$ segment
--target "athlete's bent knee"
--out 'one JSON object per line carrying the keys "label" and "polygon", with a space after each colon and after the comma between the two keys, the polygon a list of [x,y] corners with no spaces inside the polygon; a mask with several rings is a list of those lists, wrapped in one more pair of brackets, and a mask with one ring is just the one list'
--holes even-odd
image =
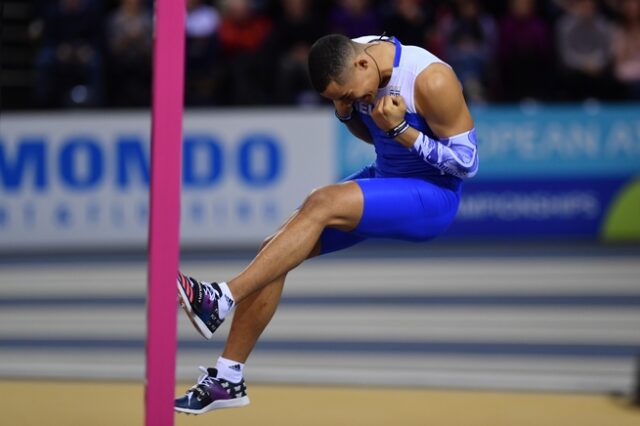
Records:
{"label": "athlete's bent knee", "polygon": [[328,219],[331,213],[331,205],[333,201],[332,190],[330,186],[328,187],[323,187],[313,190],[307,197],[304,202],[300,211],[303,214],[310,215],[322,221]]}

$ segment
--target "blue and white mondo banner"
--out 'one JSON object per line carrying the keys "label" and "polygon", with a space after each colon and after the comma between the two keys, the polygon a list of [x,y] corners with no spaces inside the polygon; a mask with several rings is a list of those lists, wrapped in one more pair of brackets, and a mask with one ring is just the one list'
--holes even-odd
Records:
{"label": "blue and white mondo banner", "polygon": [[[146,246],[148,214],[150,119],[148,113],[4,114],[0,131],[0,250],[73,248],[142,248]],[[274,231],[302,201],[309,190],[332,181],[335,174],[332,117],[323,110],[318,112],[286,110],[266,111],[237,110],[231,111],[188,112],[185,117],[182,165],[176,158],[175,167],[182,167],[181,239],[184,246],[241,246],[254,245]]]}

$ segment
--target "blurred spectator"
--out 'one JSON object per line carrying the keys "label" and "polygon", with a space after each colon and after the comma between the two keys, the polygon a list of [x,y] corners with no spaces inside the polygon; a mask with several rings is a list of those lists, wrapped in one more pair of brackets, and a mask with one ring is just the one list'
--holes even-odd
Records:
{"label": "blurred spectator", "polygon": [[307,55],[311,46],[324,32],[322,21],[318,19],[313,0],[280,0],[281,12],[275,23],[274,28],[267,44],[268,56],[275,60],[274,69],[274,95],[271,101],[284,104],[300,104],[319,103],[320,99],[311,86],[307,74]]}
{"label": "blurred spectator", "polygon": [[550,28],[545,20],[538,14],[536,0],[509,0],[506,14],[499,23],[499,34],[498,53],[500,69],[499,85],[495,90],[501,92],[501,99],[509,101],[521,100],[527,98],[545,99],[549,97],[554,75],[552,37]]}
{"label": "blurred spectator", "polygon": [[329,32],[342,34],[348,37],[353,38],[365,35],[371,35],[380,34],[382,30],[381,26],[382,22],[376,8],[371,3],[369,0],[339,0],[330,13],[328,24]]}
{"label": "blurred spectator", "polygon": [[270,17],[260,14],[251,0],[220,0],[220,9],[222,16],[219,32],[220,47],[227,65],[226,70],[226,77],[228,92],[225,96],[225,103],[231,103],[239,105],[247,105],[264,104],[268,102],[268,87],[269,83],[268,60],[265,56],[263,50],[264,44],[272,29],[272,21]]}
{"label": "blurred spectator", "polygon": [[455,21],[455,12],[453,2],[445,1],[428,1],[430,14],[434,18],[429,21],[433,23],[428,30],[427,34],[426,49],[441,59],[446,57],[445,51],[447,42],[446,37],[454,19]]}
{"label": "blurred spectator", "polygon": [[402,44],[425,47],[427,43],[427,35],[430,27],[429,22],[429,18],[424,6],[424,0],[391,0],[391,11],[384,21],[384,30],[386,30],[388,35],[395,36]]}
{"label": "blurred spectator", "polygon": [[563,74],[563,85],[570,100],[577,100],[592,97],[610,99],[615,96],[611,70],[612,56],[611,25],[598,10],[598,6],[595,0],[569,0],[567,9],[567,13],[559,19],[556,25],[556,31],[558,51]]}
{"label": "blurred spectator", "polygon": [[477,0],[457,0],[457,12],[456,17],[447,29],[445,49],[445,59],[452,66],[463,85],[465,95],[470,102],[485,102],[487,97],[487,89],[490,71],[495,56],[496,38],[496,25],[492,17],[483,13],[480,4]]}
{"label": "blurred spectator", "polygon": [[103,64],[100,48],[102,29],[97,0],[58,0],[44,6],[42,41],[42,46],[36,57],[36,80],[34,89],[36,102],[39,107],[66,106],[97,106],[103,104]]}
{"label": "blurred spectator", "polygon": [[120,0],[120,6],[110,15],[107,25],[107,37],[109,81],[111,104],[118,106],[141,106],[148,105],[150,100],[152,37],[152,20],[150,12],[145,7],[144,0]]}
{"label": "blurred spectator", "polygon": [[[422,46],[452,65],[462,83],[468,102],[515,101],[530,98],[545,100],[577,100],[591,97],[607,100],[624,98],[640,99],[640,0],[503,0],[496,2],[471,0],[187,0],[185,94],[186,105],[236,105],[305,104],[323,102],[310,87],[306,73],[306,55],[311,44],[324,33],[335,32],[352,37],[386,32],[408,45]],[[30,38],[36,42],[22,48],[24,57],[35,55],[34,107],[98,106],[107,105],[120,107],[147,106],[150,101],[153,0],[31,0],[36,16],[29,27]],[[101,13],[105,2],[114,11],[106,16]],[[619,25],[610,24],[609,17],[619,18]]]}
{"label": "blurred spectator", "polygon": [[185,57],[186,61],[185,80],[185,101],[187,105],[204,105],[213,103],[220,89],[222,76],[217,38],[220,22],[220,15],[214,7],[204,4],[202,0],[187,0],[186,37],[186,44]]}
{"label": "blurred spectator", "polygon": [[622,20],[621,24],[616,28],[613,35],[614,67],[615,76],[620,83],[624,85],[626,98],[640,100],[640,0],[621,0],[620,7],[620,13]]}

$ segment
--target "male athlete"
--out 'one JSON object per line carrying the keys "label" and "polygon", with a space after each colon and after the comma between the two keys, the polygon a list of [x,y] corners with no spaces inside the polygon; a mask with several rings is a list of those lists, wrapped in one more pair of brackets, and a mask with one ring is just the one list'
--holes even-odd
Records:
{"label": "male athlete", "polygon": [[474,124],[463,97],[460,84],[451,68],[426,50],[412,46],[404,46],[394,38],[367,36],[352,40],[340,35],[329,35],[319,39],[311,48],[308,61],[310,79],[315,89],[334,103],[336,116],[357,137],[375,146],[376,162],[341,182],[314,190],[276,233],[265,240],[256,256],[246,269],[227,283],[201,282],[178,273],[178,288],[181,304],[198,331],[208,340],[233,308],[237,306],[225,348],[215,367],[204,369],[196,384],[175,401],[175,411],[198,414],[221,408],[241,406],[249,403],[243,376],[244,363],[278,306],[287,273],[308,258],[343,249],[369,238],[391,238],[413,241],[425,241],[443,233],[454,219],[459,203],[463,178],[471,177],[477,172],[478,162]]}

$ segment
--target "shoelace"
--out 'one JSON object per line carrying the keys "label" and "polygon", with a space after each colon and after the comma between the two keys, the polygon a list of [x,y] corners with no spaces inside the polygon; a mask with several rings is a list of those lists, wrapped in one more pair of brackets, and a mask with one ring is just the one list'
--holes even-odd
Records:
{"label": "shoelace", "polygon": [[205,295],[214,300],[218,299],[220,298],[220,294],[216,291],[210,283],[203,282],[201,283],[205,293]]}
{"label": "shoelace", "polygon": [[219,381],[214,377],[209,375],[207,368],[203,366],[199,366],[198,368],[204,373],[197,378],[197,383],[192,389],[201,385],[212,386],[215,382]]}

